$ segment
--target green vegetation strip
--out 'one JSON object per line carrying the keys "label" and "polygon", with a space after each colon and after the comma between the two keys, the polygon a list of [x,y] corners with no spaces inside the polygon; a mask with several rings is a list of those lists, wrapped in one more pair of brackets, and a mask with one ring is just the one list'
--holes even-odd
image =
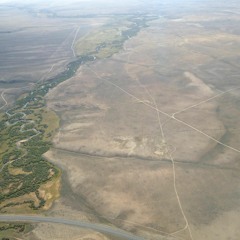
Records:
{"label": "green vegetation strip", "polygon": [[86,37],[79,40],[76,45],[76,51],[78,55],[82,55],[89,54],[99,59],[110,57],[114,54],[119,52],[119,50],[123,48],[123,43],[130,38],[134,36],[139,32],[141,28],[148,26],[146,22],[157,18],[152,16],[146,16],[136,15],[131,17],[123,16],[115,18],[112,22],[102,27],[97,31],[95,31],[87,35]]}
{"label": "green vegetation strip", "polygon": [[[59,176],[60,172],[57,168],[43,158],[42,155],[50,149],[52,136],[58,126],[58,118],[54,113],[45,108],[45,102],[44,97],[50,89],[73,76],[80,65],[85,62],[92,60],[92,58],[83,56],[68,65],[66,71],[51,79],[43,83],[39,83],[34,90],[17,100],[13,108],[6,112],[1,119],[0,124],[0,155],[1,159],[0,168],[0,211],[7,207],[22,205],[23,204],[35,210],[39,209],[45,205],[45,199],[40,196],[39,189],[41,185]],[[30,198],[19,201],[8,201],[6,200],[18,198],[31,193],[35,193],[35,196],[38,200],[38,205]],[[44,122],[52,123],[51,121],[56,123],[51,125]],[[2,204],[4,201],[6,204]]]}
{"label": "green vegetation strip", "polygon": [[60,83],[72,77],[81,64],[99,58],[108,57],[122,48],[124,41],[137,34],[142,27],[147,27],[146,22],[154,19],[151,17],[141,17],[137,15],[118,20],[114,27],[112,24],[104,26],[103,31],[92,34],[89,37],[78,43],[77,48],[81,55],[77,60],[69,64],[64,72],[42,83],[38,83],[32,91],[24,95],[17,100],[14,106],[3,115],[0,120],[0,211],[4,212],[7,207],[16,207],[20,205],[35,210],[39,210],[45,205],[46,201],[41,195],[39,189],[43,184],[60,177],[60,170],[43,158],[42,155],[50,149],[52,137],[58,127],[58,119],[56,115],[45,107],[45,101],[44,97],[49,91]]}
{"label": "green vegetation strip", "polygon": [[[13,240],[18,239],[13,236],[19,237],[22,236],[27,233],[31,231],[32,229],[31,225],[30,224],[22,223],[0,223],[0,239],[3,240]],[[13,237],[10,237],[11,236]]]}

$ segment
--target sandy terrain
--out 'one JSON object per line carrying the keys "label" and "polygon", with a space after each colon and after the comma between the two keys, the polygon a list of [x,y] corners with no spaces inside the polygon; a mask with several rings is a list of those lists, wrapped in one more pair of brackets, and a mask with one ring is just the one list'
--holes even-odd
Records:
{"label": "sandy terrain", "polygon": [[33,239],[30,237],[34,237],[37,239],[42,239],[63,240],[67,239],[76,240],[87,240],[91,239],[98,240],[107,240],[111,239],[99,233],[93,232],[95,231],[90,231],[83,229],[81,229],[74,227],[67,226],[59,224],[49,224],[41,223],[43,224],[38,224],[37,226],[31,234],[29,234],[29,239]]}

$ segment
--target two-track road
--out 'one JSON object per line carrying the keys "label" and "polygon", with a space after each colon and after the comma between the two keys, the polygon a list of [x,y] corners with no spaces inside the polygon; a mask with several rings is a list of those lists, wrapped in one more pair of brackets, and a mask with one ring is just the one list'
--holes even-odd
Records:
{"label": "two-track road", "polygon": [[144,240],[144,238],[137,236],[134,235],[123,230],[113,227],[100,224],[96,224],[88,222],[86,222],[78,220],[72,220],[63,218],[55,217],[51,217],[28,215],[0,215],[0,222],[15,222],[36,223],[49,223],[62,224],[79,227],[82,228],[86,228],[100,232],[107,234],[115,235],[116,236],[124,239],[133,240]]}

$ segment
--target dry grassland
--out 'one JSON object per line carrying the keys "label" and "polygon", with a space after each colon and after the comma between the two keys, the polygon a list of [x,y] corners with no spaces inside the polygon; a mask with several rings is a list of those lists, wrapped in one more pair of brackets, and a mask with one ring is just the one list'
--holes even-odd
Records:
{"label": "dry grassland", "polygon": [[[149,28],[142,31],[135,37],[126,42],[123,51],[106,60],[102,60],[81,67],[75,77],[59,86],[49,93],[47,98],[48,106],[57,112],[61,119],[60,130],[54,140],[55,148],[46,155],[49,159],[63,168],[67,176],[63,182],[76,199],[83,199],[90,208],[83,210],[81,202],[73,204],[66,192],[55,206],[52,213],[57,212],[58,206],[67,206],[76,210],[76,215],[95,216],[101,216],[106,220],[123,228],[146,237],[175,237],[192,240],[211,239],[237,239],[240,235],[238,228],[233,222],[240,221],[240,216],[234,210],[239,209],[239,137],[236,129],[240,114],[237,105],[239,99],[236,78],[230,74],[228,83],[223,81],[219,65],[224,65],[224,69],[235,72],[236,51],[240,43],[240,36],[219,30],[214,32],[206,27],[207,20],[191,17],[180,20],[162,19],[151,23]],[[224,219],[230,222],[226,225]],[[220,141],[224,146],[215,141]],[[172,160],[175,164],[173,169]],[[231,89],[236,89],[225,93]]]}

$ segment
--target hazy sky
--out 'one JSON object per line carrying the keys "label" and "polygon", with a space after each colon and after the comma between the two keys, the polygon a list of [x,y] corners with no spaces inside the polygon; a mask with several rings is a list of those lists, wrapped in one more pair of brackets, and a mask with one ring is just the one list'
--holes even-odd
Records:
{"label": "hazy sky", "polygon": [[77,2],[88,2],[93,1],[98,2],[103,0],[47,0],[49,1],[45,0],[0,0],[0,4],[7,3],[20,3],[27,4],[31,3],[29,4],[38,3],[48,3],[49,5],[54,4],[59,4],[57,5],[66,4]]}
{"label": "hazy sky", "polygon": [[[107,3],[115,4],[117,5],[121,3],[124,4],[126,3],[127,5],[141,2],[143,0],[123,0],[119,1],[115,0],[0,0],[0,4],[7,3],[15,4],[13,3],[21,4],[25,4],[23,5],[29,4],[31,5],[35,3],[36,4],[40,6],[44,5],[47,6],[62,6],[69,5],[80,2],[88,2],[94,4],[94,3],[98,3],[102,4]],[[150,1],[152,0],[148,0]]]}
{"label": "hazy sky", "polygon": [[[62,3],[66,4],[76,2],[87,2],[91,1],[100,2],[104,0],[49,0],[47,1],[41,0],[43,1],[39,0],[0,0],[0,3],[24,3],[22,4],[28,3],[32,3],[37,2],[35,3],[48,2],[50,4],[55,3],[59,3],[63,4]],[[112,0],[105,0],[106,1],[114,1]]]}

